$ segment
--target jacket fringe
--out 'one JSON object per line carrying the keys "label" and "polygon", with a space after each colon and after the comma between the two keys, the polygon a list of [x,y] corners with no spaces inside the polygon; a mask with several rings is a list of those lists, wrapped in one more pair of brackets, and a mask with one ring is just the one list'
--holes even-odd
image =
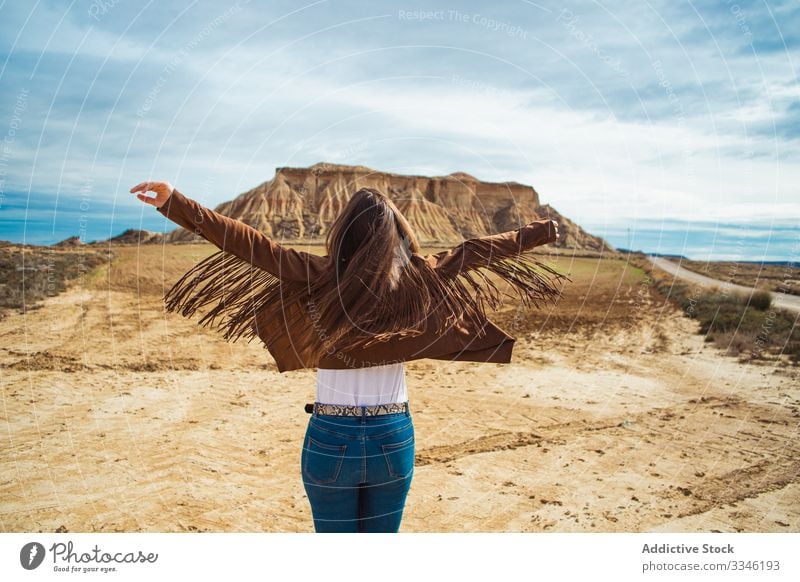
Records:
{"label": "jacket fringe", "polygon": [[258,268],[230,253],[220,250],[199,262],[179,279],[164,295],[165,307],[168,312],[175,312],[190,318],[199,310],[210,304],[217,304],[202,316],[198,324],[204,327],[216,327],[224,332],[223,337],[233,343],[243,336],[251,340],[255,335],[254,319],[267,301],[271,300],[280,281],[277,277],[268,272]]}
{"label": "jacket fringe", "polygon": [[[438,332],[443,332],[463,318],[481,322],[487,318],[486,309],[497,310],[509,294],[504,292],[502,283],[508,284],[527,308],[558,300],[562,290],[560,283],[571,279],[533,257],[530,249],[511,256],[500,257],[496,254],[483,257],[478,266],[453,272],[434,269],[420,254],[412,255],[412,261],[404,267],[404,275],[418,292],[404,294],[403,301],[387,307],[382,317],[369,326],[382,331],[341,330],[333,334],[315,327],[313,308],[314,289],[311,282],[286,282],[232,254],[221,250],[202,260],[180,278],[164,295],[166,310],[191,318],[197,312],[213,304],[198,322],[200,326],[220,329],[225,340],[234,342],[244,337],[249,342],[258,335],[273,355],[276,348],[292,350],[307,367],[315,367],[325,346],[332,345],[341,350],[352,350],[395,338],[423,334],[431,323]],[[482,325],[477,325],[479,337],[485,333]]]}

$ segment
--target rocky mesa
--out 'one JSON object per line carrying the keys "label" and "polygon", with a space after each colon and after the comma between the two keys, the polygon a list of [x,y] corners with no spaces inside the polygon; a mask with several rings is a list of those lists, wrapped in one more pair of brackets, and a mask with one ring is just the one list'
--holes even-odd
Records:
{"label": "rocky mesa", "polygon": [[[533,187],[515,182],[486,183],[462,172],[433,177],[382,172],[359,166],[318,163],[308,168],[279,167],[272,179],[214,208],[218,212],[242,221],[281,242],[323,242],[331,224],[354,192],[363,187],[375,188],[389,195],[414,228],[422,245],[451,244],[470,238],[488,235],[515,229],[533,220],[549,218],[558,221],[562,235],[556,246],[571,249],[602,251],[614,251],[603,238],[590,235],[579,226],[556,211],[552,206],[540,204],[539,195]],[[167,242],[195,242],[198,236],[179,227],[164,237]]]}

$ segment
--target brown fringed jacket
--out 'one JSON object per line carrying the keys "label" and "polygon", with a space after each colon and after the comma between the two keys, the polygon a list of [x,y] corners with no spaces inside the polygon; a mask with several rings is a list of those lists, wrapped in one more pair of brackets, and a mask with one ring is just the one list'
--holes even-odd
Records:
{"label": "brown fringed jacket", "polygon": [[175,190],[158,211],[173,222],[203,237],[221,250],[201,261],[175,283],[165,296],[166,310],[190,317],[200,308],[216,303],[200,320],[198,324],[214,326],[216,317],[225,318],[216,327],[225,330],[224,339],[234,341],[243,335],[251,340],[257,335],[274,358],[280,372],[306,368],[357,368],[427,358],[446,360],[503,363],[510,362],[515,339],[485,317],[484,302],[494,309],[500,304],[500,291],[482,269],[494,274],[513,286],[526,305],[557,297],[561,291],[552,282],[567,278],[534,259],[526,251],[555,240],[554,228],[550,220],[534,221],[516,230],[467,240],[451,249],[431,255],[411,254],[421,280],[443,304],[460,306],[464,316],[447,322],[445,326],[426,325],[384,338],[376,336],[355,348],[343,349],[326,339],[325,331],[316,324],[312,286],[323,270],[331,267],[329,258],[281,246],[259,231],[239,221],[215,212]]}

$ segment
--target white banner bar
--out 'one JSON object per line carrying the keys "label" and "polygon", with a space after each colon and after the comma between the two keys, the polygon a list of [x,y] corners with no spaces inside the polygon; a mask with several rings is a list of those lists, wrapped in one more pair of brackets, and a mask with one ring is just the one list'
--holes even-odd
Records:
{"label": "white banner bar", "polygon": [[439,577],[450,580],[488,580],[493,582],[573,579],[652,580],[800,580],[800,534],[741,533],[737,534],[558,534],[305,534],[195,534],[56,534],[12,533],[0,535],[0,580],[138,580],[186,579],[187,575],[225,577],[229,580],[250,579],[268,580],[321,579],[330,582],[376,577],[383,581],[408,581],[412,576]]}

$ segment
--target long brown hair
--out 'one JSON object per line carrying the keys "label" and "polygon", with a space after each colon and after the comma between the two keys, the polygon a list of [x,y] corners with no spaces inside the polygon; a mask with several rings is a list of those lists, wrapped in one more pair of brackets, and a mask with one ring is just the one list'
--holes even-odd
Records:
{"label": "long brown hair", "polygon": [[346,336],[351,347],[385,339],[403,330],[423,329],[433,298],[424,286],[419,287],[412,256],[420,253],[420,245],[409,223],[389,197],[374,188],[362,188],[355,193],[333,223],[325,238],[330,267],[315,285],[314,301],[319,323],[332,340],[342,341]]}

